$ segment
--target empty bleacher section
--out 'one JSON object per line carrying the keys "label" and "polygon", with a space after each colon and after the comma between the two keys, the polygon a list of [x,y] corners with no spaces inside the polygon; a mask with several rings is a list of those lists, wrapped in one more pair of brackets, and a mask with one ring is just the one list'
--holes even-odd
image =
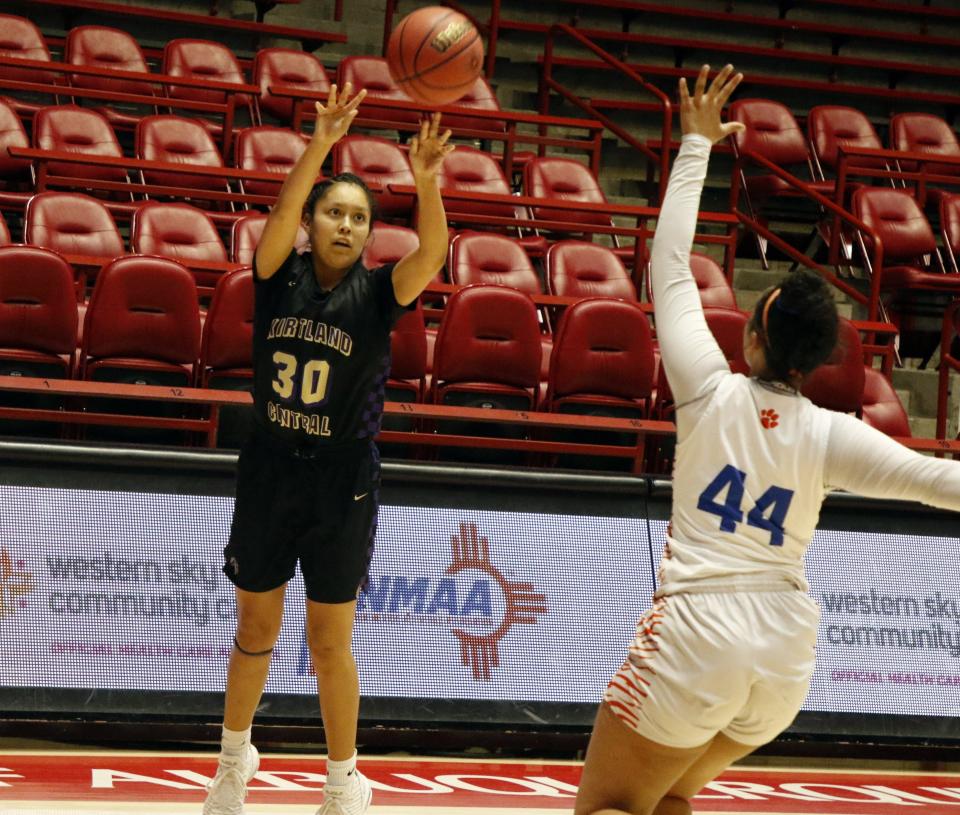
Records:
{"label": "empty bleacher section", "polygon": [[[764,288],[795,263],[814,267],[835,285],[845,325],[844,353],[811,379],[807,392],[820,403],[851,412],[921,450],[938,451],[956,435],[960,382],[959,295],[960,151],[951,118],[960,103],[960,14],[946,5],[907,3],[816,0],[776,4],[755,2],[588,0],[532,5],[513,0],[457,0],[489,36],[487,76],[443,116],[461,147],[446,160],[440,181],[453,234],[447,269],[394,333],[395,365],[382,438],[390,454],[528,465],[669,471],[672,399],[659,364],[646,265],[666,173],[679,134],[674,90],[678,76],[693,76],[702,62],[734,62],[746,75],[729,114],[751,125],[747,135],[717,150],[704,200],[693,267],[712,327],[736,369],[744,315]],[[380,55],[384,26],[420,4],[401,0],[315,3],[269,3],[139,3],[12,1],[0,5],[0,242],[35,246],[0,248],[0,373],[0,430],[101,439],[123,424],[123,440],[216,444],[236,446],[245,426],[244,393],[250,382],[251,258],[267,210],[310,133],[313,103],[347,80],[369,91],[350,135],[334,151],[324,172],[355,171],[377,191],[382,216],[364,258],[371,264],[395,260],[416,243],[414,191],[404,144],[421,115],[395,87]],[[132,285],[144,302],[131,312],[114,292]],[[27,323],[16,307],[26,296],[44,305]]]}

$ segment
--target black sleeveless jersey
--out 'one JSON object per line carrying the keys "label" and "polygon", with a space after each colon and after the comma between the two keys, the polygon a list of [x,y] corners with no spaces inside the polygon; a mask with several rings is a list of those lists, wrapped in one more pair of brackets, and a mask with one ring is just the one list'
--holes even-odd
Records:
{"label": "black sleeveless jersey", "polygon": [[300,448],[328,448],[374,437],[379,431],[384,399],[384,391],[390,368],[390,331],[406,308],[397,303],[392,282],[393,263],[368,271],[359,260],[332,291],[322,291],[315,277],[310,253],[299,255],[293,250],[279,269],[267,281],[256,278],[253,341],[254,379],[254,408],[258,424],[285,446]]}

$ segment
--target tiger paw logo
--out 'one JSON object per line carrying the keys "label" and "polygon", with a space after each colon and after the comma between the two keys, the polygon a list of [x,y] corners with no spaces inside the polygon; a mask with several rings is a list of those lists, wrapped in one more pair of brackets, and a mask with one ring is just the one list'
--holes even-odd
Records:
{"label": "tiger paw logo", "polygon": [[474,679],[488,681],[491,677],[491,669],[499,667],[499,643],[514,625],[531,625],[537,623],[537,616],[548,612],[545,594],[536,592],[532,582],[511,582],[491,563],[489,540],[479,534],[475,523],[459,523],[459,533],[452,536],[452,561],[445,573],[451,577],[470,572],[475,576],[486,576],[501,594],[503,601],[503,615],[496,627],[485,631],[469,630],[455,625],[450,632],[459,640],[461,663],[471,669]]}
{"label": "tiger paw logo", "polygon": [[764,409],[760,411],[760,419],[762,426],[766,429],[772,429],[777,427],[779,423],[779,415],[772,409]]}
{"label": "tiger paw logo", "polygon": [[26,607],[25,596],[34,590],[33,574],[25,569],[24,561],[19,560],[14,563],[7,549],[0,547],[0,619],[12,616],[19,610]]}

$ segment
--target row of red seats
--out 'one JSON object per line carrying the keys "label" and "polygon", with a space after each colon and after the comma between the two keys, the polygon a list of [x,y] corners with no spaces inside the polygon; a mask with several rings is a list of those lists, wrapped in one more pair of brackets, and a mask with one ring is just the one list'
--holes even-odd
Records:
{"label": "row of red seats", "polygon": [[[250,386],[253,307],[252,271],[235,271],[221,278],[202,326],[195,285],[189,271],[171,260],[136,256],[115,259],[101,270],[85,314],[79,356],[76,347],[78,311],[70,265],[52,250],[12,245],[0,250],[0,355],[9,374],[170,385]],[[413,401],[611,415],[666,416],[670,391],[661,373],[657,379],[655,346],[646,313],[636,304],[609,298],[587,298],[568,307],[560,321],[548,360],[545,395],[540,396],[544,367],[544,341],[533,300],[523,292],[496,284],[460,288],[449,299],[438,331],[430,365],[428,336],[421,309],[406,315],[395,329],[392,398],[402,391]],[[835,409],[864,412],[876,423],[890,419],[895,393],[878,414],[864,409],[865,378],[874,390],[893,392],[880,373],[865,368],[857,330],[844,320],[844,336],[837,357],[807,383],[807,394]],[[747,315],[730,309],[707,309],[708,318],[734,370],[744,370],[742,334]],[[893,433],[903,435],[904,414],[901,423]]]}
{"label": "row of red seats", "polygon": [[[745,123],[747,129],[733,138],[734,149],[739,153],[753,153],[767,158],[783,168],[800,167],[797,175],[822,194],[835,198],[837,193],[836,176],[842,153],[849,154],[848,167],[852,176],[857,169],[886,169],[914,172],[918,163],[908,158],[857,156],[856,150],[881,150],[885,148],[874,126],[863,112],[849,106],[821,105],[811,108],[806,118],[807,137],[786,105],[767,99],[738,99],[729,106],[728,119]],[[927,113],[900,113],[891,117],[889,129],[889,149],[902,153],[917,153],[939,158],[960,160],[960,141],[950,125],[943,118]],[[762,174],[746,178],[746,187],[755,203],[790,192],[787,187],[769,175]],[[960,185],[960,162],[928,165],[927,172],[953,176]],[[944,192],[934,186],[927,193],[937,202]]]}
{"label": "row of red seats", "polygon": [[[452,197],[447,202],[448,215],[452,223],[468,222],[479,215],[512,220],[516,217],[572,222],[578,225],[612,227],[612,218],[604,213],[532,207],[530,212],[508,202],[478,201],[475,193],[510,196],[513,190],[499,163],[488,153],[464,145],[446,158],[440,177],[441,188]],[[406,152],[398,143],[374,136],[350,135],[336,144],[332,157],[332,172],[353,172],[383,192],[378,196],[380,212],[387,218],[412,218],[415,198],[409,194],[399,194],[387,189],[394,184],[413,188],[414,180]],[[122,158],[122,149],[109,123],[94,110],[69,105],[40,108],[34,116],[32,145],[37,149],[66,152],[81,156]],[[224,167],[223,159],[208,132],[194,120],[175,116],[161,115],[142,118],[136,129],[135,157],[179,166]],[[604,205],[608,202],[590,168],[571,158],[549,156],[531,159],[524,168],[524,193],[531,197]],[[305,138],[289,130],[266,126],[245,129],[237,133],[235,161],[238,169],[272,173],[282,178],[299,158],[306,146]],[[90,181],[122,182],[128,179],[124,168],[50,161],[46,174]],[[141,183],[202,189],[231,189],[222,178],[209,178],[163,170],[137,170]],[[0,156],[0,175],[9,190],[27,188],[19,194],[26,197],[32,187],[32,163],[26,160]],[[28,147],[27,133],[11,109],[0,102],[0,154],[8,147]],[[281,182],[241,179],[236,183],[242,195],[275,196]],[[525,247],[533,254],[544,254],[546,241],[536,235],[525,235]],[[624,247],[620,254],[627,259],[633,251]]]}
{"label": "row of red seats", "polygon": [[[331,83],[324,65],[310,52],[279,48],[265,48],[256,53],[251,70],[252,84],[260,88],[260,95],[240,95],[237,103],[249,107],[253,120],[262,124],[264,112],[284,122],[292,122],[295,112],[293,100],[270,93],[270,86],[282,85],[317,93],[327,93]],[[140,73],[151,73],[146,57],[134,37],[123,30],[101,26],[78,26],[68,32],[62,61],[68,65]],[[217,41],[182,38],[167,42],[159,68],[161,75],[244,85],[248,84],[239,60],[227,46]],[[353,56],[342,60],[337,69],[337,83],[341,86],[351,81],[355,88],[366,88],[371,99],[388,99],[409,105],[410,100],[394,83],[383,59],[375,57]],[[202,101],[224,101],[225,91],[165,85],[161,94],[156,86],[147,82],[68,73],[70,86],[157,97],[157,105],[162,105],[162,97]],[[50,50],[40,30],[28,19],[11,15],[0,15],[0,23],[5,35],[0,51],[0,56],[52,62]],[[500,109],[496,96],[487,82],[481,78],[458,103],[459,107],[496,111]],[[2,66],[0,77],[38,82],[35,71]],[[139,118],[110,107],[105,111],[115,124],[134,126]],[[419,115],[414,109],[390,114],[401,121],[417,122]],[[36,110],[28,102],[16,102],[20,110]],[[70,92],[65,87],[53,91]]]}
{"label": "row of red seats", "polygon": [[[930,313],[942,315],[951,301],[960,296],[960,193],[924,184],[918,176],[907,176],[922,167],[940,183],[960,182],[960,142],[946,121],[929,114],[898,114],[891,119],[890,136],[893,151],[886,150],[866,116],[851,107],[818,106],[811,109],[807,118],[808,140],[787,107],[769,100],[739,99],[729,106],[728,119],[746,124],[746,130],[730,139],[737,159],[733,168],[732,198],[735,203],[745,198],[750,219],[756,223],[771,202],[787,198],[807,200],[812,192],[825,197],[853,216],[843,220],[816,201],[812,248],[820,241],[829,247],[832,261],[840,270],[861,268],[882,297],[886,311],[901,331],[900,354],[927,362],[940,344],[939,320],[931,326]],[[947,264],[942,258],[934,231],[920,206],[926,201],[935,202]],[[762,260],[766,260],[764,240],[754,231]],[[869,186],[865,179],[885,178],[887,186]],[[794,176],[789,171],[798,166],[804,168]],[[882,256],[875,250],[879,241]]]}
{"label": "row of red seats", "polygon": [[[449,279],[453,284],[500,283],[534,295],[546,293],[566,297],[605,296],[637,302],[639,294],[629,273],[615,251],[597,244],[573,240],[555,242],[545,256],[546,291],[528,253],[520,241],[492,232],[463,232],[452,236],[448,266]],[[135,209],[130,222],[129,252],[169,257],[189,266],[198,261],[204,264],[252,264],[254,251],[267,217],[265,213],[249,212],[232,223],[229,253],[208,213],[185,203],[146,201]],[[123,236],[107,206],[98,199],[78,193],[50,192],[35,194],[26,205],[22,236],[24,243],[48,248],[77,259],[91,258],[86,267],[95,267],[128,251]],[[369,268],[398,260],[419,245],[416,231],[407,227],[377,222],[362,259]],[[720,267],[709,257],[695,254],[694,264],[701,283],[712,291],[710,303],[735,308],[733,293]],[[199,282],[214,284],[225,268],[206,271],[194,266]],[[10,230],[0,216],[0,245],[11,243]],[[306,246],[306,233],[301,231],[297,246]],[[78,279],[78,289],[83,292],[83,277]]]}

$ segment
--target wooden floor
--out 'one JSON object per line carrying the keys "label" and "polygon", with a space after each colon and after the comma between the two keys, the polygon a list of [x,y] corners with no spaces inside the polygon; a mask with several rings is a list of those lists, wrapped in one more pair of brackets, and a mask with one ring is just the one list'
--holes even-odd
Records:
{"label": "wooden floor", "polygon": [[[6,749],[0,743],[0,815],[62,815],[91,812],[107,815],[161,815],[200,812],[205,786],[217,763],[214,753],[133,752],[48,749]],[[918,815],[960,815],[960,773],[857,769],[737,766],[710,785],[694,801],[694,812],[734,815],[879,815],[908,812]],[[577,762],[445,759],[361,756],[361,766],[375,788],[371,815],[522,815],[556,815],[570,812],[581,768]],[[258,776],[251,783],[246,811],[252,815],[314,815],[324,780],[322,757],[264,754]]]}

